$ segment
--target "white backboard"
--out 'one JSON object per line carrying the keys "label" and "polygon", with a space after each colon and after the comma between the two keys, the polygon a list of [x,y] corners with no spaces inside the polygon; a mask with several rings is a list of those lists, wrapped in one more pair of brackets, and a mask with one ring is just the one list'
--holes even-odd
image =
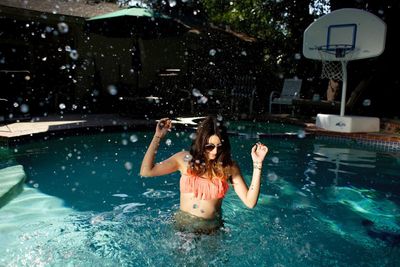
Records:
{"label": "white backboard", "polygon": [[369,12],[360,9],[348,8],[344,8],[332,12],[321,17],[315,21],[305,30],[303,38],[303,55],[307,58],[321,60],[321,52],[325,60],[337,61],[361,59],[375,57],[381,55],[385,49],[386,33],[386,26],[385,22],[375,15]]}

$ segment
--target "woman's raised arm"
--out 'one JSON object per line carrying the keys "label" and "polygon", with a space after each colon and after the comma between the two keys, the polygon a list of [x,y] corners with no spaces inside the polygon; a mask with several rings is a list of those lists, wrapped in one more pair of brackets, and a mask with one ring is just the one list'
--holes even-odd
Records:
{"label": "woman's raised arm", "polygon": [[268,152],[268,148],[264,145],[259,143],[252,147],[251,154],[253,162],[253,173],[252,178],[249,189],[241,174],[239,167],[235,164],[232,169],[232,182],[235,191],[239,197],[246,206],[250,208],[254,208],[257,203],[260,190],[261,182],[261,172],[263,164],[263,160]]}
{"label": "woman's raised arm", "polygon": [[159,147],[161,141],[167,134],[170,130],[172,126],[171,120],[167,118],[162,118],[157,124],[156,128],[155,133],[142,161],[140,172],[140,175],[146,177],[159,176],[168,174],[177,171],[179,167],[178,159],[179,153],[172,156],[166,160],[160,163],[156,164],[154,163],[157,151]]}

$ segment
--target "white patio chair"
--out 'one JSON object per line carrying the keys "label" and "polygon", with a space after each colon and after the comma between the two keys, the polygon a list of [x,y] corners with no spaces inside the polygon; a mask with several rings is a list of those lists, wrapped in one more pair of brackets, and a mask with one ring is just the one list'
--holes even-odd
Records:
{"label": "white patio chair", "polygon": [[293,100],[299,98],[301,89],[302,81],[301,79],[285,79],[284,82],[282,90],[280,93],[277,91],[273,91],[270,93],[269,100],[269,113],[272,114],[272,104],[281,105],[293,106]]}

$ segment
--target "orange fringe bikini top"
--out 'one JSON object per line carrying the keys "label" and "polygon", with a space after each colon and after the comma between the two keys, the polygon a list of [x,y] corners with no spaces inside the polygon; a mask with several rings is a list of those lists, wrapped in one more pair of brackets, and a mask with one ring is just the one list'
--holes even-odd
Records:
{"label": "orange fringe bikini top", "polygon": [[198,197],[205,200],[218,199],[223,198],[229,189],[229,185],[226,179],[222,179],[216,178],[211,179],[202,178],[198,176],[189,174],[182,174],[180,181],[180,193],[194,193],[195,197]]}

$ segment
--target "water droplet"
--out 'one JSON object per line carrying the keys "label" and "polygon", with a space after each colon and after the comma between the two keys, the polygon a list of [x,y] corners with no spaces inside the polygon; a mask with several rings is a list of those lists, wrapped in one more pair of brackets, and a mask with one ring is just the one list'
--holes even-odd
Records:
{"label": "water droplet", "polygon": [[68,33],[69,29],[68,23],[67,25],[65,22],[61,22],[59,23],[58,24],[58,30],[60,33],[64,33],[62,34]]}
{"label": "water droplet", "polygon": [[198,100],[197,102],[201,104],[206,104],[208,100],[208,98],[204,96],[201,96]]}
{"label": "water droplet", "polygon": [[197,135],[195,134],[197,133],[191,133],[189,136],[189,137],[191,140],[195,140]]}
{"label": "water droplet", "polygon": [[175,0],[169,0],[169,6],[171,7],[175,7],[177,3],[176,2]]}
{"label": "water droplet", "polygon": [[66,105],[64,103],[60,103],[59,106],[60,109],[62,110],[66,108]]}
{"label": "water droplet", "polygon": [[118,91],[116,87],[114,85],[110,85],[107,87],[107,91],[108,91],[110,95],[117,95]]}
{"label": "water droplet", "polygon": [[214,49],[211,49],[209,52],[210,57],[211,56],[215,56],[216,52],[218,52]]}
{"label": "water droplet", "polygon": [[197,89],[194,88],[192,91],[193,96],[197,97],[201,97],[202,96],[201,92]]}
{"label": "water droplet", "polygon": [[187,162],[191,161],[193,157],[191,156],[193,155],[188,154],[184,156],[184,161]]}
{"label": "water droplet", "polygon": [[138,141],[138,137],[137,136],[133,134],[133,135],[130,136],[130,140],[133,144],[134,143]]}
{"label": "water droplet", "polygon": [[129,162],[125,162],[124,166],[126,170],[130,171],[131,169],[132,171],[133,165],[132,163],[128,161]]}
{"label": "water droplet", "polygon": [[279,162],[279,158],[277,157],[272,157],[272,159],[271,159],[273,163],[278,164]]}
{"label": "water droplet", "polygon": [[306,134],[304,130],[299,130],[297,133],[298,138],[305,138]]}
{"label": "water droplet", "polygon": [[29,111],[29,106],[26,104],[21,104],[20,109],[21,112],[24,113],[28,113]]}
{"label": "water droplet", "polygon": [[294,57],[296,60],[300,60],[301,58],[301,54],[300,53],[296,53],[294,56]]}
{"label": "water droplet", "polygon": [[70,58],[74,60],[77,60],[79,56],[78,52],[75,50],[71,50],[69,54]]}
{"label": "water droplet", "polygon": [[278,179],[278,175],[277,177],[276,173],[272,172],[270,174],[269,172],[267,176],[269,181],[273,182],[277,180]]}
{"label": "water droplet", "polygon": [[367,106],[366,107],[371,105],[371,100],[369,99],[365,99],[363,102],[363,106]]}
{"label": "water droplet", "polygon": [[165,142],[165,143],[167,146],[171,146],[172,144],[172,140],[171,139],[167,139]]}

